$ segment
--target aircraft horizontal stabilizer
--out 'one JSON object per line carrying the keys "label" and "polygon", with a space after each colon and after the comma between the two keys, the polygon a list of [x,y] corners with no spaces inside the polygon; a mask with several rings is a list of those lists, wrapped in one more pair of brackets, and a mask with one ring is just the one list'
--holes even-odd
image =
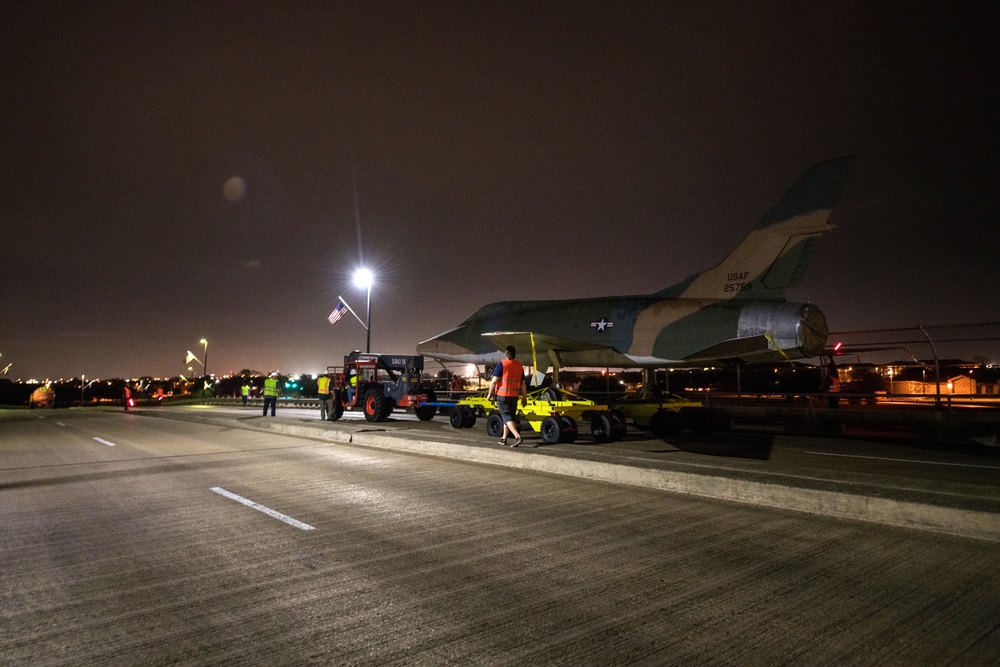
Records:
{"label": "aircraft horizontal stabilizer", "polygon": [[717,343],[688,356],[683,360],[689,362],[697,362],[701,360],[736,360],[749,361],[755,356],[772,353],[774,349],[765,335],[759,335],[732,339]]}

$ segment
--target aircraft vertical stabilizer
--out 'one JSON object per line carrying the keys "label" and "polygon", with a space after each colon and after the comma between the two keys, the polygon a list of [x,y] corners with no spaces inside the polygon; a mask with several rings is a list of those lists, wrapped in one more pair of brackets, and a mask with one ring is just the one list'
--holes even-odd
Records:
{"label": "aircraft vertical stabilizer", "polygon": [[768,211],[758,225],[730,255],[719,265],[660,292],[659,297],[726,300],[730,299],[783,300],[787,288],[798,284],[822,234],[835,228],[829,221],[830,215],[853,163],[853,157],[844,157],[815,165],[790,189],[776,206]]}

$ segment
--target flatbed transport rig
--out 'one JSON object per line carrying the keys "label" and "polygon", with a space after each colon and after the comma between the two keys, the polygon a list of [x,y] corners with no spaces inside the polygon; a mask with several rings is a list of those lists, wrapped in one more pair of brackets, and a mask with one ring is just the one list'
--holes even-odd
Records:
{"label": "flatbed transport rig", "polygon": [[[475,425],[477,416],[486,417],[486,431],[494,438],[502,431],[502,420],[495,404],[483,394],[473,395],[457,401],[437,401],[434,390],[421,379],[424,361],[421,355],[366,353],[355,351],[345,356],[343,366],[328,366],[327,373],[333,377],[334,402],[330,415],[331,420],[340,419],[345,410],[361,410],[369,422],[385,421],[395,409],[411,410],[421,421],[431,420],[439,408],[449,409],[450,424],[455,428],[470,428]],[[708,430],[709,418],[701,405],[673,395],[652,400],[637,397],[621,401],[619,405],[609,407],[554,387],[544,387],[529,391],[527,402],[517,412],[518,419],[525,419],[535,432],[540,432],[545,443],[574,442],[578,433],[578,422],[589,423],[591,435],[599,442],[619,440],[625,433],[627,417],[638,427],[651,430],[658,435],[675,433],[685,426],[694,430]]]}

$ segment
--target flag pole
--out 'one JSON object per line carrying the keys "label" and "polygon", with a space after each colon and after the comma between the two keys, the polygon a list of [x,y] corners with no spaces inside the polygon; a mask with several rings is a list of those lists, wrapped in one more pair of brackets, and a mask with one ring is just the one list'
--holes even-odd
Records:
{"label": "flag pole", "polygon": [[338,296],[339,301],[344,305],[367,331],[368,327],[365,323],[353,310],[342,297],[343,296]]}

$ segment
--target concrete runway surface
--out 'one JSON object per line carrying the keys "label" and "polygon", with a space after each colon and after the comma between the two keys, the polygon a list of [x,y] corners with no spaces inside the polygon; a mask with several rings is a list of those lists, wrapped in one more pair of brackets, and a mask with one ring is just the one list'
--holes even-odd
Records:
{"label": "concrete runway surface", "polygon": [[[0,663],[34,665],[137,664],[550,665],[903,665],[926,664],[995,665],[1000,654],[1000,566],[996,542],[579,478],[481,461],[423,455],[239,427],[240,423],[164,419],[99,410],[0,411]],[[483,443],[475,448],[505,458],[535,456]],[[373,425],[352,425],[359,436]],[[835,474],[816,468],[822,482]],[[305,422],[293,413],[278,420]]]}

